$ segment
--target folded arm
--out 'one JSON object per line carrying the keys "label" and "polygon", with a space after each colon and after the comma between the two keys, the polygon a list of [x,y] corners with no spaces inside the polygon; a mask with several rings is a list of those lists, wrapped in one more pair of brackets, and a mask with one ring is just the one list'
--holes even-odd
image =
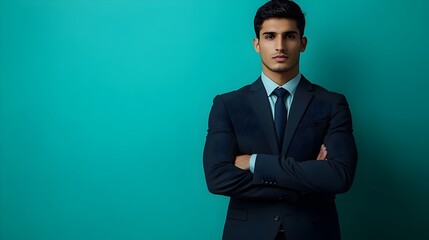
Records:
{"label": "folded arm", "polygon": [[237,154],[237,143],[232,124],[225,107],[221,96],[217,96],[213,102],[213,106],[210,113],[209,120],[209,127],[203,157],[204,168],[207,185],[210,192],[217,194],[242,198],[263,199],[274,199],[294,197],[298,194],[296,191],[285,188],[280,188],[273,186],[267,186],[257,185],[253,183],[253,175],[250,171],[242,169],[234,165]]}
{"label": "folded arm", "polygon": [[[240,155],[235,158],[235,160],[234,165],[239,168],[243,170],[250,170],[251,160],[251,155],[245,154],[247,155]],[[327,155],[327,150],[324,144],[322,144],[322,145],[319,152],[317,157],[316,160],[328,160],[326,159]]]}
{"label": "folded arm", "polygon": [[339,193],[346,192],[350,188],[354,178],[357,161],[357,152],[353,134],[351,116],[349,108],[346,99],[342,96],[335,104],[332,111],[327,131],[323,141],[329,152],[327,156],[327,161],[320,161],[301,159],[295,159],[291,157],[285,157],[273,155],[262,154],[258,154],[254,175],[254,184],[264,184],[262,180],[266,178],[275,179],[279,187],[282,187],[307,192],[330,193]]}

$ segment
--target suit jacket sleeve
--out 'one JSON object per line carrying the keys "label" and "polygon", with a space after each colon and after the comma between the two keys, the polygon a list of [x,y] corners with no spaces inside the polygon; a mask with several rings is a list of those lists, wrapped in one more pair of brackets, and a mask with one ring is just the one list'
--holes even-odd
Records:
{"label": "suit jacket sleeve", "polygon": [[357,162],[357,151],[353,135],[351,115],[348,104],[344,96],[340,95],[335,95],[329,120],[329,122],[323,142],[327,148],[328,154],[328,160],[324,161],[297,159],[288,156],[284,157],[264,154],[258,154],[254,175],[254,184],[260,185],[265,183],[261,180],[268,178],[273,179],[278,183],[277,186],[307,192],[332,193],[340,193],[348,191],[353,181]]}
{"label": "suit jacket sleeve", "polygon": [[209,118],[209,125],[203,157],[204,168],[207,185],[210,192],[217,194],[241,198],[264,199],[277,199],[284,198],[286,199],[296,197],[297,192],[289,189],[281,188],[270,186],[253,185],[253,175],[250,171],[246,171],[234,166],[235,158],[237,155],[237,143],[233,127],[228,113],[221,96],[215,96]]}

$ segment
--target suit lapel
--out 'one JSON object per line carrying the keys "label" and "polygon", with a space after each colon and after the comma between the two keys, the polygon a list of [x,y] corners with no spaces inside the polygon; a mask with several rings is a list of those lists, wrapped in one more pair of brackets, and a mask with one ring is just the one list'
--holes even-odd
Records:
{"label": "suit lapel", "polygon": [[314,95],[313,96],[312,90],[313,88],[310,82],[303,76],[302,76],[296,90],[289,114],[288,122],[287,123],[286,130],[283,143],[282,152],[283,157],[287,153],[290,143],[298,125],[310,102]]}
{"label": "suit lapel", "polygon": [[275,127],[269,102],[267,94],[262,82],[261,78],[257,78],[259,79],[253,83],[250,87],[248,96],[256,115],[260,122],[263,130],[268,140],[271,149],[274,155],[280,153],[275,131]]}

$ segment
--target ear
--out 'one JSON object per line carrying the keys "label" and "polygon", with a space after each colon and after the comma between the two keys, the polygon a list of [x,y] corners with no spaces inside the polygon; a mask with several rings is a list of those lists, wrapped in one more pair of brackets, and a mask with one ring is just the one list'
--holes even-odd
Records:
{"label": "ear", "polygon": [[260,53],[259,40],[258,38],[254,38],[253,41],[254,48],[257,53]]}
{"label": "ear", "polygon": [[305,51],[307,44],[307,38],[304,36],[303,38],[302,36],[301,43],[300,51],[303,52]]}

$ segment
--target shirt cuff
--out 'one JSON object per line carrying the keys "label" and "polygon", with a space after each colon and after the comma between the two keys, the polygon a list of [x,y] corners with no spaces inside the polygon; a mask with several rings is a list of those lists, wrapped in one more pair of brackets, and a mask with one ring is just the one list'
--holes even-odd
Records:
{"label": "shirt cuff", "polygon": [[250,158],[249,164],[249,168],[252,173],[254,173],[255,164],[257,156],[257,154],[252,154]]}

